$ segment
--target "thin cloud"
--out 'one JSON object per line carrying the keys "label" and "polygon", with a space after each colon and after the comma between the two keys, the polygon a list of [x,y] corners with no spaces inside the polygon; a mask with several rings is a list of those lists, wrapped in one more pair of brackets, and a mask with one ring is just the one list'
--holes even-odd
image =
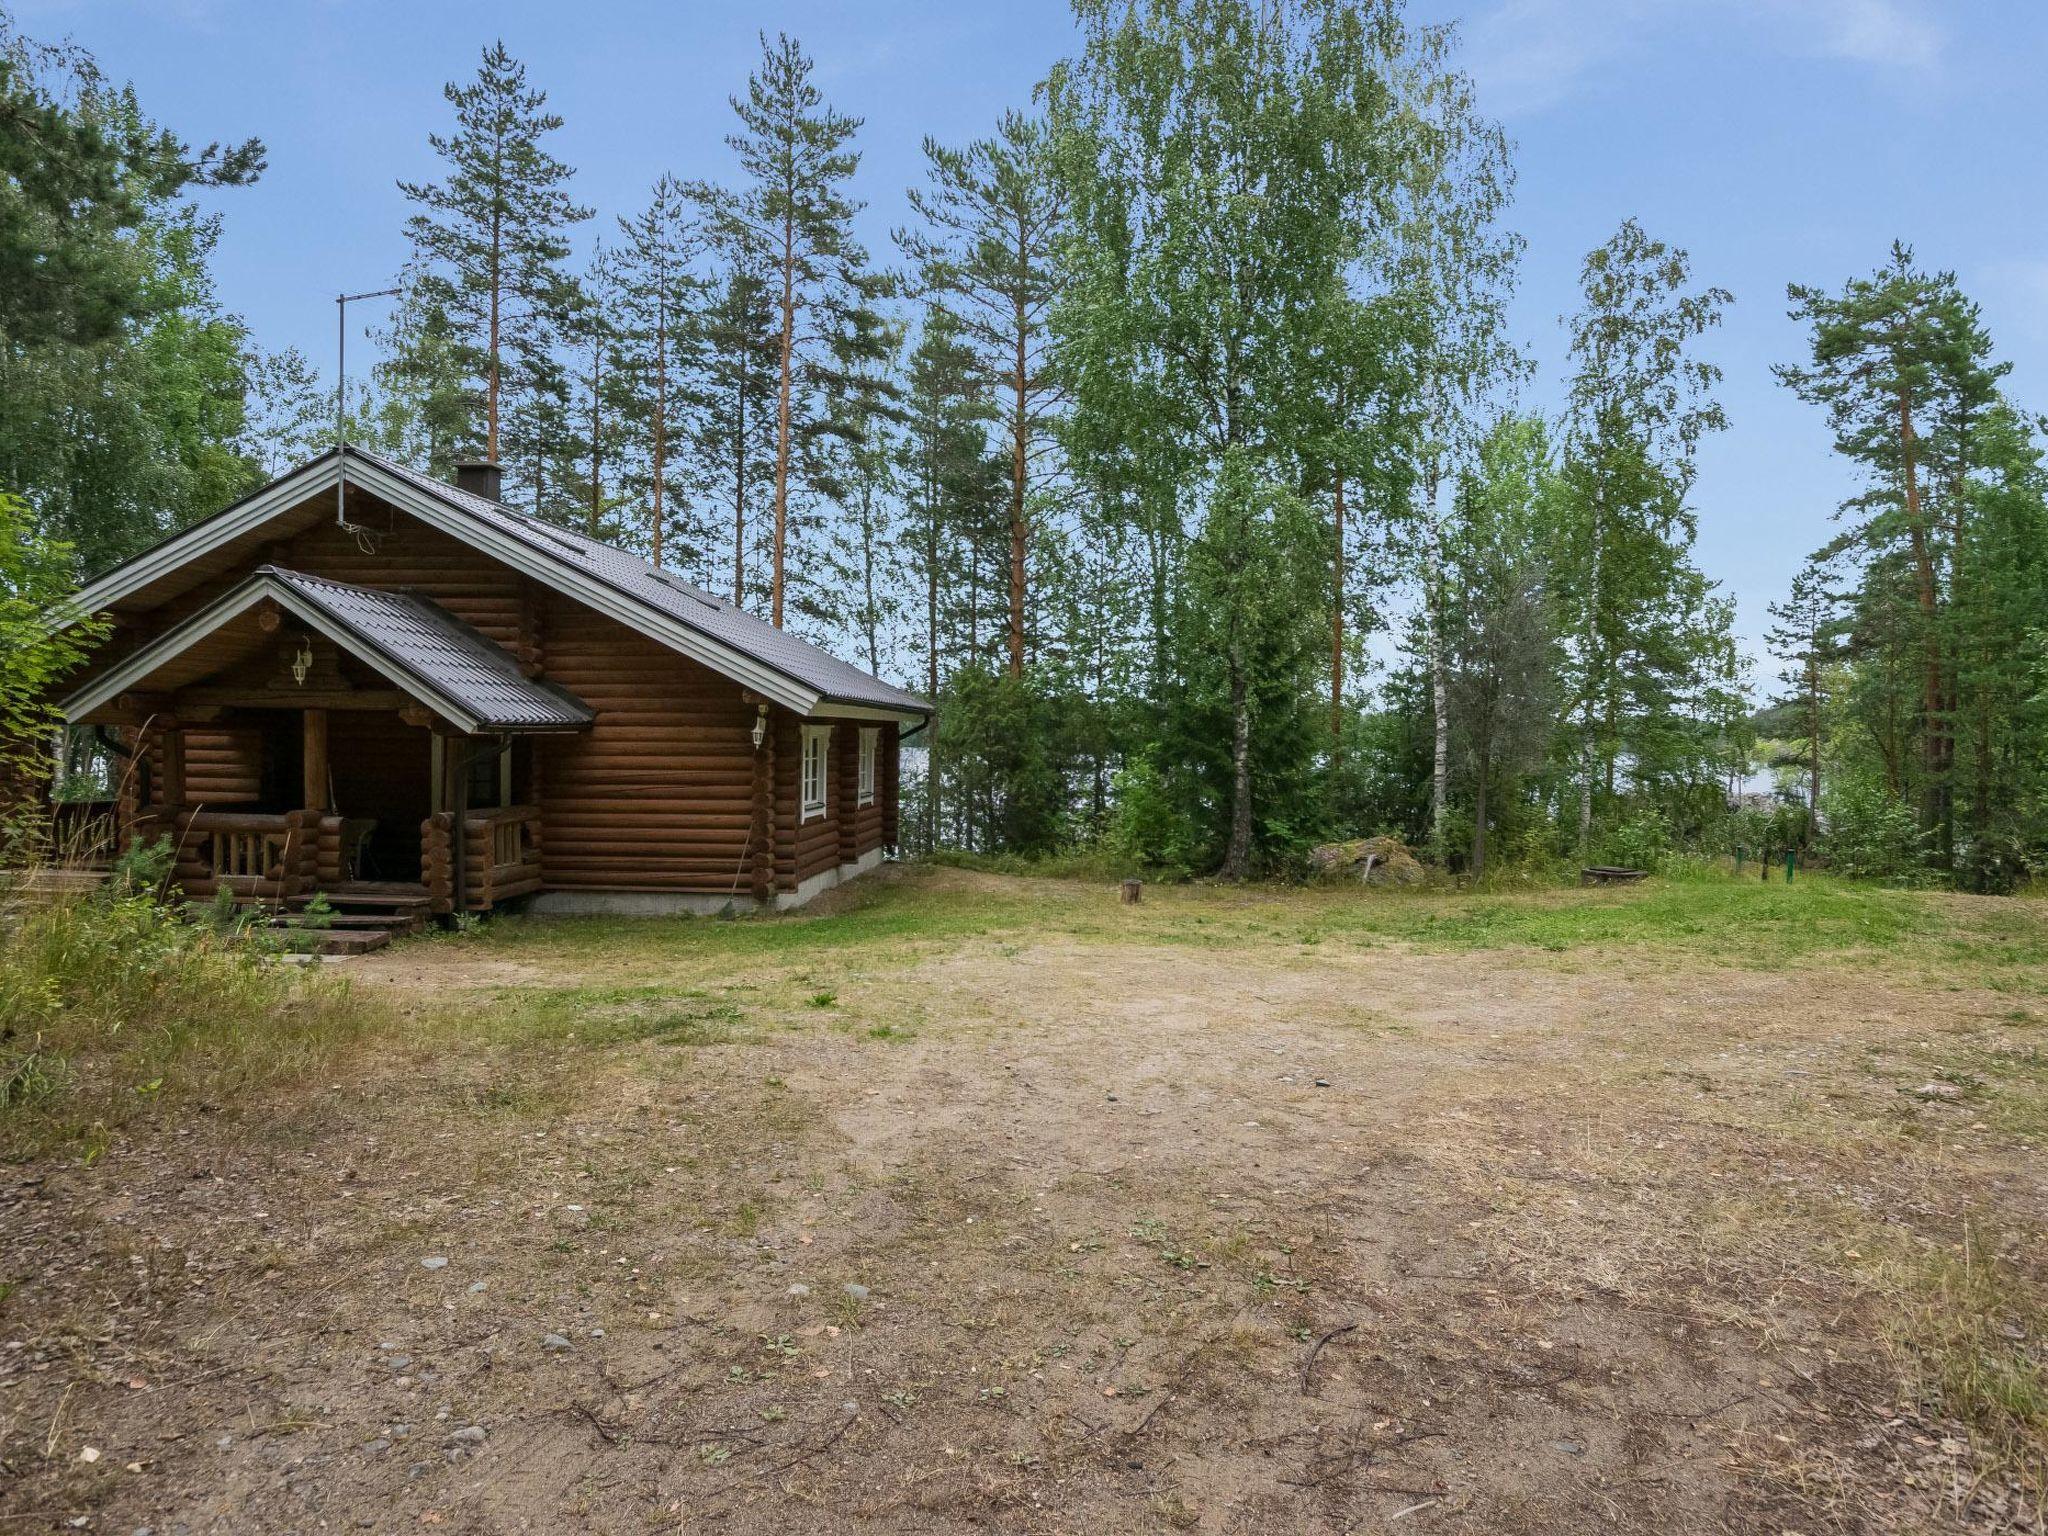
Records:
{"label": "thin cloud", "polygon": [[1923,73],[1939,65],[1947,37],[1925,0],[1640,0],[1499,0],[1468,16],[1462,27],[1468,64],[1493,112],[1509,117],[1536,113],[1588,90],[1617,67],[1681,35],[1773,53],[1837,59],[1883,70]]}
{"label": "thin cloud", "polygon": [[1877,66],[1921,70],[1939,64],[1946,37],[1924,5],[1908,0],[1805,0],[1789,9],[1810,11],[1820,34],[1820,50],[1831,56]]}

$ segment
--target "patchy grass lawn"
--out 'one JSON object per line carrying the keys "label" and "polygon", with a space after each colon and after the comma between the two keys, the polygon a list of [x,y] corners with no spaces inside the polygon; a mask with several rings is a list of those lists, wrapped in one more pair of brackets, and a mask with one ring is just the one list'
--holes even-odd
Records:
{"label": "patchy grass lawn", "polygon": [[[0,1529],[55,1529],[593,1531],[1805,1531],[2038,1530],[2048,1432],[2048,1175],[2048,913],[2039,904],[1729,880],[1493,895],[1162,888],[1126,909],[1105,886],[934,870],[872,879],[811,916],[743,921],[501,921],[475,937],[417,941],[348,967],[351,1027],[278,1038],[276,1071],[207,1072],[204,1042],[150,1064],[158,1090],[95,1096],[95,1140],[60,1133],[64,1096],[14,1110],[0,1201]],[[113,1046],[66,1064],[80,1093],[139,1070]]]}

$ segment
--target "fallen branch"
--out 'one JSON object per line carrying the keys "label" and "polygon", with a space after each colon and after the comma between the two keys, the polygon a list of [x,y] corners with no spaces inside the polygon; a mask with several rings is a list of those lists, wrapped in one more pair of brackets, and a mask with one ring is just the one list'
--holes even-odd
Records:
{"label": "fallen branch", "polygon": [[1355,1321],[1343,1324],[1324,1333],[1313,1345],[1303,1367],[1301,1391],[1305,1394],[1309,1393],[1312,1383],[1312,1373],[1321,1352],[1334,1338],[1354,1330],[1358,1326]]}

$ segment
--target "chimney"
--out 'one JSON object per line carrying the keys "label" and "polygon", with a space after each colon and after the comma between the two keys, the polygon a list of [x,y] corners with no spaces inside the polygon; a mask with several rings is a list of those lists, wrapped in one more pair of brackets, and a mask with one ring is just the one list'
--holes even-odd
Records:
{"label": "chimney", "polygon": [[454,484],[457,489],[495,502],[501,499],[501,468],[497,463],[485,460],[457,462],[454,466]]}

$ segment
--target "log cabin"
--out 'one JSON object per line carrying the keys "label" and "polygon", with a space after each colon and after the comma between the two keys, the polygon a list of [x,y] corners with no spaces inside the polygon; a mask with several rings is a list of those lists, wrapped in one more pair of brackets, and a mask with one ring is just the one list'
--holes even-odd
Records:
{"label": "log cabin", "polygon": [[515,899],[540,912],[660,912],[793,907],[883,861],[897,844],[900,742],[928,719],[929,704],[639,557],[504,506],[494,465],[461,465],[449,484],[353,446],[334,449],[88,583],[76,603],[108,624],[60,705],[69,726],[94,731],[119,764],[116,813],[122,838],[171,839],[175,878],[189,899],[232,895],[287,911],[320,897],[351,921],[491,910]]}

